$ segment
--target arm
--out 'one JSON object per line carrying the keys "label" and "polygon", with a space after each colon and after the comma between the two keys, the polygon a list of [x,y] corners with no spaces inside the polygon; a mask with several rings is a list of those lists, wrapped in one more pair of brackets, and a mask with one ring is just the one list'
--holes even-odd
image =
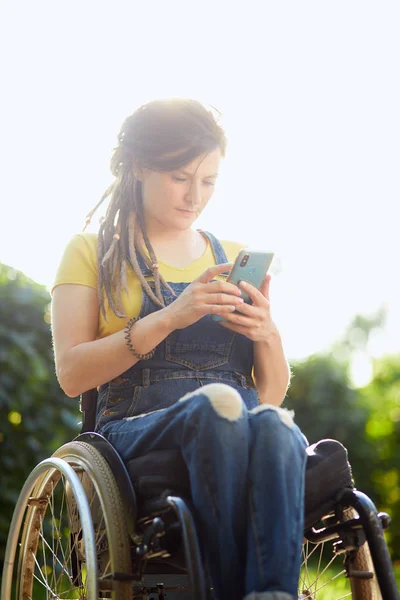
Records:
{"label": "arm", "polygon": [[[124,331],[120,331],[102,339],[96,339],[99,314],[99,305],[97,291],[89,286],[70,284],[63,284],[56,287],[53,294],[52,313],[52,326],[57,378],[67,396],[74,397],[87,390],[108,382],[122,373],[138,362],[127,346]],[[143,354],[153,349],[173,331],[189,326],[207,314],[217,314],[223,316],[233,311],[241,302],[240,293],[235,285],[221,281],[212,281],[217,275],[225,271],[229,265],[225,264],[211,267],[195,281],[191,283],[177,299],[167,307],[150,314],[134,324],[131,330],[131,341],[138,353]]]}
{"label": "arm", "polygon": [[285,356],[280,336],[277,330],[276,333],[271,333],[265,341],[259,341],[254,343],[254,376],[261,403],[280,405],[283,401],[290,383],[290,368]]}
{"label": "arm", "polygon": [[283,350],[282,341],[278,330],[271,318],[269,296],[269,286],[271,277],[267,275],[259,291],[249,283],[241,282],[240,284],[254,302],[251,306],[245,303],[236,309],[242,314],[229,314],[226,318],[228,322],[222,322],[221,325],[247,337],[254,342],[254,377],[261,403],[279,405],[283,402],[290,380],[290,369]]}
{"label": "arm", "polygon": [[[102,339],[96,339],[99,310],[99,305],[97,291],[87,286],[69,284],[56,287],[53,294],[52,311],[52,327],[56,369],[57,376],[61,387],[68,396],[75,397],[87,390],[96,387],[113,379],[139,361],[131,353],[127,347],[123,330]],[[171,323],[164,309],[147,316],[132,327],[131,336],[135,349],[140,353],[146,353],[156,346],[172,332]]]}

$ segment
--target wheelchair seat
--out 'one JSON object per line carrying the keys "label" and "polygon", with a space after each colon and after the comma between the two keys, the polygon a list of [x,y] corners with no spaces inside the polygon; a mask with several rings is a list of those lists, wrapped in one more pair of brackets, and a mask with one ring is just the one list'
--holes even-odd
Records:
{"label": "wheelchair seat", "polygon": [[156,496],[162,495],[165,490],[173,490],[174,493],[190,497],[190,486],[188,470],[181,454],[179,450],[173,449],[167,450],[152,451],[143,456],[131,459],[126,462],[126,467],[133,484],[136,492],[139,498],[144,499],[152,498]]}
{"label": "wheelchair seat", "polygon": [[[330,439],[324,439],[306,448],[307,458],[305,480],[305,529],[309,529],[314,524],[333,509],[337,501],[337,495],[347,489],[352,489],[354,483],[346,449],[340,442]],[[190,487],[189,476],[185,463],[179,450],[153,451],[143,456],[131,459],[127,462],[126,466],[139,500],[139,511],[141,504],[151,506],[145,501],[165,494],[166,489],[172,494],[182,496],[186,499],[190,499]]]}

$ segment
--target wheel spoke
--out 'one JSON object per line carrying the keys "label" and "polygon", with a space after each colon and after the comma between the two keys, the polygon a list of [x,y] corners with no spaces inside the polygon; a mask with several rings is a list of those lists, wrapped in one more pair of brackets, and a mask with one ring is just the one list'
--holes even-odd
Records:
{"label": "wheel spoke", "polygon": [[44,574],[35,555],[33,554],[34,561],[40,574],[42,579],[41,579],[34,573],[33,572],[33,577],[47,589],[52,595],[54,598],[54,594],[47,581],[45,578]]}
{"label": "wheel spoke", "polygon": [[[319,587],[315,589],[315,595],[322,589],[328,585],[339,577],[343,576],[345,573],[344,569],[342,572],[338,573],[330,578],[330,580],[324,583]],[[343,596],[340,597],[343,598],[351,596],[351,591]],[[339,600],[341,599],[336,599]]]}
{"label": "wheel spoke", "polygon": [[39,534],[42,541],[42,544],[48,547],[53,556],[53,574],[55,571],[55,563],[59,563],[58,564],[67,576],[70,578],[70,574],[69,573],[62,562],[59,559],[51,548],[50,546],[44,537],[43,534]]}
{"label": "wheel spoke", "polygon": [[[335,564],[339,566],[339,555],[333,554],[329,561],[325,557],[326,553],[325,549],[328,545],[324,542],[313,544],[307,540],[303,545],[303,561],[299,581],[299,597],[303,600],[317,600],[322,597],[318,593],[339,578],[345,577],[346,573],[341,564],[339,571],[332,572],[332,568]],[[340,598],[350,597],[351,593],[341,589],[340,594]],[[335,597],[335,600],[340,599]]]}
{"label": "wheel spoke", "polygon": [[61,523],[62,513],[60,513],[60,518],[56,519],[55,515],[54,500],[54,490],[57,489],[53,487],[51,497],[51,501],[49,502],[49,506],[51,513],[52,523],[51,527],[53,532],[55,529],[56,533],[56,544],[55,555],[59,548],[63,556],[64,562],[65,564],[65,556],[62,544],[62,535],[61,531],[57,522]]}

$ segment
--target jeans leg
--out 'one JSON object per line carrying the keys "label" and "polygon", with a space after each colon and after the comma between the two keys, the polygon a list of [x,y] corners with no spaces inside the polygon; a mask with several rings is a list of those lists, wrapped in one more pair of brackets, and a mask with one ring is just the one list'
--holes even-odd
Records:
{"label": "jeans leg", "polygon": [[199,532],[217,599],[242,600],[244,593],[244,579],[246,555],[247,507],[247,483],[249,436],[249,426],[246,408],[238,393],[231,388],[218,384],[214,387],[208,386],[203,388],[208,400],[192,412],[182,445],[183,456],[189,469],[193,499],[199,522]]}
{"label": "jeans leg", "polygon": [[291,414],[283,409],[262,405],[249,412],[249,418],[251,442],[249,464],[249,486],[248,493],[249,515],[246,576],[246,594],[251,598],[253,593],[271,592],[287,594],[297,598],[297,587],[301,556],[301,548],[303,535],[304,487],[304,476],[306,460],[305,448],[306,444],[305,438],[293,421]]}
{"label": "jeans leg", "polygon": [[200,541],[208,563],[216,598],[220,600],[242,600],[245,593],[244,585],[246,557],[247,523],[247,477],[249,458],[249,424],[248,413],[238,392],[224,384],[210,384],[188,395],[169,408],[137,418],[111,422],[103,428],[102,432],[116,448],[124,460],[147,453],[154,449],[180,448],[189,472],[193,502],[195,508]]}

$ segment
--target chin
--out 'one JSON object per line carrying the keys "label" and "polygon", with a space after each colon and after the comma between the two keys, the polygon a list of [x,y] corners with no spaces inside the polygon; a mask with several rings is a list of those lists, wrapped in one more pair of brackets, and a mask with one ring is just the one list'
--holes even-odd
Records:
{"label": "chin", "polygon": [[172,223],[171,224],[172,227],[179,230],[185,230],[191,228],[191,227],[196,221],[197,220],[197,216],[193,218],[188,218],[176,220]]}
{"label": "chin", "polygon": [[191,228],[195,221],[195,220],[184,223],[175,224],[174,229],[182,231],[184,231]]}

